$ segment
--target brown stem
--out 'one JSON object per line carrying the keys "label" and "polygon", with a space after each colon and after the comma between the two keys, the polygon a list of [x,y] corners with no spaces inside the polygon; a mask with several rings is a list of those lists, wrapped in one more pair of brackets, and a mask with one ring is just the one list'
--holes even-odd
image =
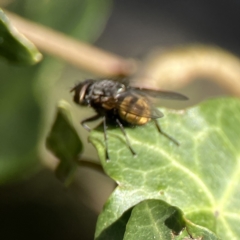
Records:
{"label": "brown stem", "polygon": [[93,169],[97,171],[102,174],[106,175],[103,169],[102,165],[101,165],[98,163],[91,160],[83,159],[79,159],[81,160],[77,161],[78,165],[82,167],[89,167],[87,168]]}
{"label": "brown stem", "polygon": [[[180,47],[167,51],[158,55],[155,50],[153,58],[140,69],[137,63],[133,60],[125,59],[121,57],[97,48],[88,44],[77,41],[51,29],[29,21],[12,13],[6,11],[13,24],[24,34],[39,48],[47,53],[62,59],[76,66],[102,76],[128,76],[137,71],[137,67],[142,72],[136,76],[137,80],[137,85],[142,82],[142,87],[149,87],[157,89],[161,83],[161,87],[173,89],[179,88],[200,77],[204,77],[221,85],[227,89],[236,96],[240,96],[240,59],[232,54],[222,49],[210,46],[199,45]],[[134,83],[134,78],[131,82]]]}
{"label": "brown stem", "polygon": [[151,56],[149,56],[149,60],[141,70],[143,72],[138,78],[137,80],[138,86],[141,81],[143,87],[151,86],[155,89],[163,87],[167,89],[176,89],[188,84],[198,78],[202,78],[207,79],[220,85],[236,96],[240,96],[240,59],[235,55],[223,49],[217,47],[206,45],[186,45],[188,46],[177,47],[164,51],[159,51],[155,50]]}
{"label": "brown stem", "polygon": [[91,45],[73,39],[61,33],[35,23],[25,19],[17,15],[12,13],[5,10],[8,16],[15,27],[35,44],[38,48],[47,53],[62,59],[76,66],[96,74],[104,76],[127,76],[131,74],[135,71],[136,65],[135,60],[125,59],[121,57],[97,48]]}

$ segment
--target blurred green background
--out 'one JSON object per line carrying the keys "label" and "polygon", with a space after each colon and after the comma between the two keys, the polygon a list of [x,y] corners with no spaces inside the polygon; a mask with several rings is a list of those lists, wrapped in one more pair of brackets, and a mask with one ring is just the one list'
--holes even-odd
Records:
{"label": "blurred green background", "polygon": [[[44,60],[35,66],[22,66],[10,63],[3,59],[0,60],[0,185],[0,239],[6,240],[25,239],[93,239],[94,231],[97,215],[114,187],[114,183],[110,179],[91,169],[78,169],[76,179],[67,190],[55,176],[52,170],[57,160],[45,149],[44,140],[53,123],[57,102],[62,98],[72,104],[73,122],[84,143],[84,151],[83,156],[98,161],[96,151],[87,141],[87,132],[80,127],[79,120],[94,113],[92,109],[80,109],[72,103],[72,97],[69,91],[74,84],[94,75],[44,53]],[[92,43],[101,48],[127,58],[136,58],[141,59],[156,47],[167,48],[179,45],[196,43],[216,45],[240,56],[240,34],[239,30],[240,14],[240,1],[232,0],[225,2],[201,0],[192,1],[154,0],[104,0],[100,1],[92,0],[45,0],[41,1],[33,0],[0,0],[0,7],[16,13],[23,17],[54,29],[82,41]],[[175,108],[181,108],[195,104],[209,97],[230,94],[227,90],[203,78],[199,78],[181,89],[177,89],[192,99],[186,105],[173,103],[166,105]]]}

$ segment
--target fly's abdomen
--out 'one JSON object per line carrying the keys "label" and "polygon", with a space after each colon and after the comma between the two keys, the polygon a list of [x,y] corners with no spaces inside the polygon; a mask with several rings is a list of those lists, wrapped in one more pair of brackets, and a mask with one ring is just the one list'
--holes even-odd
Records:
{"label": "fly's abdomen", "polygon": [[128,96],[124,98],[120,105],[118,113],[121,119],[131,124],[138,125],[143,125],[150,121],[152,119],[151,118],[147,116],[150,116],[150,110],[149,105],[146,99],[144,98],[137,98],[134,96]]}

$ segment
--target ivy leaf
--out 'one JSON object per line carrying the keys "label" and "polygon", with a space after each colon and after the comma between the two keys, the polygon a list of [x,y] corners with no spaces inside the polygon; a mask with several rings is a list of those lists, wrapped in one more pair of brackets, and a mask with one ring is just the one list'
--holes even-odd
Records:
{"label": "ivy leaf", "polygon": [[12,62],[23,64],[31,65],[36,63],[40,61],[42,59],[42,55],[41,54],[34,45],[33,43],[32,43],[26,38],[17,31],[11,24],[9,20],[2,10],[0,8],[0,55]]}
{"label": "ivy leaf", "polygon": [[[185,226],[185,222],[181,218],[181,211],[176,208],[171,206],[164,202],[159,200],[147,200],[138,204],[133,208],[131,216],[127,224],[126,231],[124,236],[124,240],[139,239],[139,240],[144,239],[144,240],[149,239],[162,239],[160,240],[170,239],[173,235],[173,231],[175,234],[179,234]],[[178,226],[171,224],[177,222],[174,215],[180,215],[180,220]]]}
{"label": "ivy leaf", "polygon": [[[239,239],[240,233],[240,193],[239,189],[240,171],[240,115],[240,100],[231,98],[223,98],[207,101],[185,111],[178,111],[162,110],[165,117],[158,120],[163,130],[180,142],[180,146],[178,147],[157,131],[153,122],[143,126],[125,129],[132,145],[138,156],[133,157],[126,144],[125,138],[117,127],[110,127],[108,131],[110,161],[106,162],[105,157],[105,147],[102,128],[92,132],[89,139],[97,149],[105,172],[119,184],[108,200],[99,218],[95,235],[96,239],[102,239],[101,234],[118,221],[125,212],[144,200],[153,199],[158,199],[178,208],[182,211],[190,233],[197,239],[202,235],[193,235],[197,232],[201,233],[205,228],[210,231],[203,239]],[[141,217],[139,225],[145,219]]]}
{"label": "ivy leaf", "polygon": [[[70,83],[68,79],[74,79],[74,74],[80,79],[86,77],[86,73],[68,68],[66,64],[58,59],[45,56],[43,61],[39,64],[29,67],[20,67],[19,64],[10,64],[0,60],[0,70],[1,74],[0,83],[0,97],[1,95],[0,107],[0,185],[7,184],[25,179],[36,173],[42,166],[40,159],[45,159],[45,144],[47,132],[52,122],[52,117],[56,108],[56,102],[63,98],[70,99],[70,95],[68,89],[75,83]],[[63,1],[55,0],[49,1],[27,0],[10,1],[7,6],[8,10],[28,19],[75,37],[76,38],[87,41],[93,41],[97,39],[103,30],[111,12],[112,0],[94,1],[96,0],[76,0]],[[23,54],[25,50],[20,47],[20,53],[15,52],[15,48],[9,48],[9,44],[4,49],[2,36],[0,36],[0,53],[4,58],[4,52],[9,62],[13,58],[13,62],[22,60],[19,55],[16,60],[14,54]],[[3,12],[1,12],[0,32],[5,36],[9,36],[10,32],[7,28],[9,22]],[[12,41],[4,42],[6,44]]]}
{"label": "ivy leaf", "polygon": [[39,159],[38,141],[40,129],[42,120],[41,109],[35,97],[33,89],[33,82],[35,67],[22,67],[22,68],[9,64],[5,64],[0,61],[0,70],[1,74],[0,83],[0,94],[1,98],[0,105],[0,166],[0,185],[18,181],[25,179],[41,169],[41,165]]}
{"label": "ivy leaf", "polygon": [[60,160],[60,162],[56,170],[56,173],[59,179],[63,181],[68,186],[71,182],[75,172],[78,166],[78,162],[79,156],[83,150],[83,145],[72,125],[72,121],[70,117],[69,106],[67,102],[61,101],[59,104],[57,113],[55,121],[49,134],[47,138],[46,145],[49,150]]}
{"label": "ivy leaf", "polygon": [[[131,240],[135,239],[142,240],[148,240],[154,239],[158,240],[179,239],[179,237],[183,238],[183,235],[191,239],[195,238],[194,235],[198,236],[203,239],[208,240],[218,239],[210,232],[206,229],[202,228],[201,230],[197,227],[190,224],[185,220],[181,210],[166,203],[160,200],[146,200],[136,205],[137,206],[133,208],[131,216],[127,224],[126,231],[124,236],[124,240]],[[184,230],[183,234],[179,234]],[[188,234],[191,230],[191,235]]]}

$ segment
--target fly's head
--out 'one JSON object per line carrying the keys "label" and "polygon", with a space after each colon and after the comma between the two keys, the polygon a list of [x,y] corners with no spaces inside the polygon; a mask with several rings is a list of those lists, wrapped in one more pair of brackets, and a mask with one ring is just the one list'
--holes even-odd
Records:
{"label": "fly's head", "polygon": [[78,84],[73,88],[72,88],[70,92],[74,92],[74,94],[73,98],[74,102],[78,104],[79,105],[85,106],[89,105],[88,94],[88,90],[91,85],[94,84],[95,81],[91,79],[88,79]]}

